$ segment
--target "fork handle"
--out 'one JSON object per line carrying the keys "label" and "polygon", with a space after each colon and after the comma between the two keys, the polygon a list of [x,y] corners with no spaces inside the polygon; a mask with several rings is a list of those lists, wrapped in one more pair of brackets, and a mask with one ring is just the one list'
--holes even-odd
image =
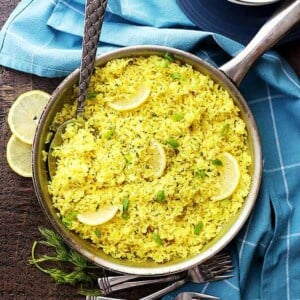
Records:
{"label": "fork handle", "polygon": [[85,103],[87,96],[88,88],[91,76],[94,69],[94,65],[100,33],[102,26],[105,11],[107,3],[107,0],[86,0],[85,17],[85,23],[83,39],[82,46],[82,54],[80,70],[79,79],[79,94],[78,103],[76,111],[77,115],[83,112]]}
{"label": "fork handle", "polygon": [[127,281],[135,279],[140,277],[142,276],[136,275],[122,275],[118,276],[112,276],[105,278],[107,277],[102,277],[98,278],[98,284],[100,288],[105,287],[106,283],[104,282],[108,281],[108,284],[111,286],[113,286]]}
{"label": "fork handle", "polygon": [[140,286],[148,285],[156,283],[163,283],[167,282],[176,281],[183,277],[181,276],[183,275],[173,275],[162,278],[154,279],[151,279],[139,281],[126,282],[112,286],[111,288],[111,292],[113,292],[130,288]]}
{"label": "fork handle", "polygon": [[138,299],[141,300],[153,300],[160,299],[160,297],[161,297],[172,291],[173,291],[180,287],[186,283],[186,279],[182,279],[182,280],[177,281],[168,286],[167,287],[160,290],[145,297]]}

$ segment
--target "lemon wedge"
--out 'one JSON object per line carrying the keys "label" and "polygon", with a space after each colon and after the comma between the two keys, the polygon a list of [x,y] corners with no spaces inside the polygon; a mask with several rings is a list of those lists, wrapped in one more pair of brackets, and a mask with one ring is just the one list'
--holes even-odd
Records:
{"label": "lemon wedge", "polygon": [[147,150],[146,156],[146,160],[145,161],[147,166],[150,167],[145,170],[145,177],[160,177],[163,173],[165,169],[166,165],[166,157],[165,152],[161,144],[155,140],[151,140],[150,146]]}
{"label": "lemon wedge", "polygon": [[29,144],[33,143],[34,136],[37,125],[44,108],[50,98],[49,94],[40,90],[33,90],[24,93],[20,95],[12,105],[9,112],[8,117],[8,123],[11,130],[13,134],[23,142]]}
{"label": "lemon wedge", "polygon": [[222,162],[223,166],[221,168],[219,179],[220,185],[220,189],[217,194],[211,197],[211,200],[216,201],[222,200],[228,197],[233,194],[233,193],[237,187],[240,179],[240,171],[238,163],[235,157],[229,153],[225,152],[223,153],[222,153],[220,157],[219,157]]}
{"label": "lemon wedge", "polygon": [[149,96],[151,91],[150,87],[143,85],[141,86],[140,86],[135,95],[134,95],[128,99],[124,99],[111,102],[108,103],[108,106],[118,111],[125,111],[132,110],[140,106],[146,101]]}
{"label": "lemon wedge", "polygon": [[99,209],[95,212],[88,212],[80,214],[77,215],[77,220],[86,225],[96,226],[104,223],[107,222],[113,218],[118,210],[118,207],[113,205],[104,205]]}
{"label": "lemon wedge", "polygon": [[31,155],[31,151],[32,149],[31,145],[25,143],[20,140],[14,135],[12,135],[9,140],[7,144],[7,149],[6,153],[7,161],[12,170],[15,172],[19,175],[25,177],[32,177]]}

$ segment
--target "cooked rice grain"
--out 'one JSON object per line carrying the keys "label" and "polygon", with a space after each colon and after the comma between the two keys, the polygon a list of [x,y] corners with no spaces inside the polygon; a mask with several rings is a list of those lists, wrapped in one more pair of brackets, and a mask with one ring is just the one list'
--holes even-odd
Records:
{"label": "cooked rice grain", "polygon": [[[240,209],[248,193],[251,179],[249,173],[251,158],[248,147],[246,126],[227,91],[208,77],[195,70],[190,66],[168,61],[160,56],[115,59],[96,69],[90,84],[90,99],[86,102],[85,115],[86,122],[84,128],[80,128],[76,125],[70,125],[64,135],[64,144],[55,150],[58,161],[56,174],[48,186],[55,206],[68,227],[85,239],[89,239],[98,247],[111,256],[134,261],[145,261],[152,260],[160,263],[180,258],[185,258],[198,254],[205,244],[217,236],[222,229]],[[210,163],[223,152],[229,152],[237,159],[241,175],[238,187],[229,199],[214,202],[209,199],[218,189],[218,167]],[[162,145],[166,154],[167,165],[161,178],[145,177],[145,164],[143,160],[153,139]],[[82,213],[96,210],[104,204],[117,205],[120,209],[112,220],[96,227],[81,224],[74,216],[78,212]],[[120,112],[108,107],[107,102],[133,97],[142,84],[151,88],[150,96],[141,106],[133,110]],[[56,123],[71,117],[75,108],[68,105],[56,116]],[[122,218],[122,200],[129,197],[128,218]],[[180,145],[174,150],[166,141],[171,137]],[[162,189],[165,194],[165,200],[158,202],[156,196]],[[195,228],[200,221],[204,225],[199,234],[195,234]],[[160,237],[161,243],[156,240]]]}

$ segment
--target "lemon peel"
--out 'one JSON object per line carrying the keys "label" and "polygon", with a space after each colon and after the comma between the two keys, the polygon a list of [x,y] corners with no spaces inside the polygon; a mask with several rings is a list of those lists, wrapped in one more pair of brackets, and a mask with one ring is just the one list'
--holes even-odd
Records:
{"label": "lemon peel", "polygon": [[107,222],[113,218],[117,212],[118,210],[118,206],[112,205],[105,205],[101,207],[101,208],[94,212],[87,212],[80,214],[77,215],[77,217],[78,221],[86,225],[96,226]]}
{"label": "lemon peel", "polygon": [[49,94],[43,91],[39,90],[33,90],[21,94],[12,105],[9,111],[8,116],[8,123],[11,131],[17,138],[23,142],[32,145],[37,125],[41,115],[46,105],[50,98]]}
{"label": "lemon peel", "polygon": [[146,163],[151,167],[148,171],[150,172],[146,172],[146,177],[154,177],[158,178],[158,177],[162,176],[163,173],[166,167],[166,155],[163,147],[160,143],[155,140],[151,140],[150,146],[147,150],[147,156]]}
{"label": "lemon peel", "polygon": [[12,135],[9,140],[7,144],[7,149],[6,153],[7,161],[11,169],[16,173],[21,176],[26,177],[32,177],[32,173],[31,156],[32,146],[23,142],[20,140],[14,135]]}
{"label": "lemon peel", "polygon": [[133,96],[128,99],[117,100],[112,102],[108,102],[108,106],[118,111],[125,111],[132,110],[140,106],[146,101],[149,96],[151,91],[150,87],[143,85],[142,85]]}
{"label": "lemon peel", "polygon": [[219,179],[220,185],[220,189],[217,194],[211,197],[211,200],[216,201],[222,200],[231,196],[237,187],[240,179],[240,171],[238,163],[235,157],[229,153],[228,152],[224,152],[219,157],[222,162],[223,166],[221,167]]}

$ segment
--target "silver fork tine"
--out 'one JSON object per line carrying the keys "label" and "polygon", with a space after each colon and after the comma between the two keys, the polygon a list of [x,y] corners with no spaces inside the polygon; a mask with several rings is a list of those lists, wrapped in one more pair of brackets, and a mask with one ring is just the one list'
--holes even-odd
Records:
{"label": "silver fork tine", "polygon": [[234,276],[233,274],[229,274],[227,275],[218,275],[213,278],[215,279],[208,280],[204,282],[210,282],[223,280],[231,278],[235,277]]}
{"label": "silver fork tine", "polygon": [[211,258],[205,262],[206,265],[213,264],[217,263],[215,262],[231,261],[231,257],[230,257],[229,253],[225,252],[226,253],[222,253],[218,254],[215,256]]}
{"label": "silver fork tine", "polygon": [[233,269],[232,263],[230,258],[227,258],[223,260],[218,260],[213,263],[213,262],[208,263],[203,263],[203,264],[198,266],[198,267],[200,271],[201,272],[208,275],[218,275],[218,274],[231,272]]}
{"label": "silver fork tine", "polygon": [[233,271],[233,268],[229,267],[231,268],[226,268],[225,270],[225,268],[221,270],[213,271],[212,272],[213,277],[216,277],[220,275],[220,274],[224,274],[229,273]]}
{"label": "silver fork tine", "polygon": [[232,264],[228,263],[223,263],[225,264],[218,264],[215,266],[213,266],[206,269],[209,270],[212,272],[224,272],[229,270],[233,268]]}

